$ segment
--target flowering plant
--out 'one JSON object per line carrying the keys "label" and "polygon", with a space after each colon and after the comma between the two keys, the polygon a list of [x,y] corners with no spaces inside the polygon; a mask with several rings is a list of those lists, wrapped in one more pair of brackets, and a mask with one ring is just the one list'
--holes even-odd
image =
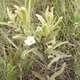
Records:
{"label": "flowering plant", "polygon": [[[58,61],[60,59],[66,57],[70,57],[70,55],[64,54],[64,53],[57,50],[56,49],[57,47],[66,43],[68,43],[68,41],[62,42],[58,42],[56,39],[56,37],[61,28],[57,25],[61,22],[62,18],[62,15],[57,21],[57,19],[53,13],[53,6],[49,11],[49,7],[48,6],[44,14],[44,19],[42,15],[36,14],[36,15],[41,24],[41,25],[37,26],[37,27],[38,28],[34,29],[31,23],[30,16],[28,10],[24,7],[19,7],[16,5],[13,6],[16,8],[15,13],[11,13],[13,12],[8,9],[10,8],[7,8],[8,15],[10,20],[7,22],[9,23],[5,22],[0,22],[0,24],[8,25],[9,26],[14,27],[15,31],[19,33],[18,34],[13,36],[14,39],[22,39],[23,43],[25,43],[27,45],[26,50],[25,49],[21,55],[21,59],[23,59],[27,58],[27,54],[32,53],[39,57],[42,62],[47,63],[47,68],[49,69],[52,65],[53,63]],[[62,70],[58,72],[60,73],[56,72],[56,75],[61,74],[65,67],[65,65],[64,63],[61,69]],[[46,60],[46,59],[50,61],[48,63]],[[53,77],[55,75],[54,73]],[[47,57],[44,56],[46,55]],[[55,80],[55,76],[54,79]]]}

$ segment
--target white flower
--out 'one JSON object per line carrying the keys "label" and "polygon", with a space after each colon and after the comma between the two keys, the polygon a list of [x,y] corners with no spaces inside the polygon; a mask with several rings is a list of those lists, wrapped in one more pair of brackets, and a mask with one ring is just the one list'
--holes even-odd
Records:
{"label": "white flower", "polygon": [[51,44],[50,46],[49,44],[48,48],[52,48]]}
{"label": "white flower", "polygon": [[33,36],[28,36],[26,40],[24,42],[29,46],[30,46],[35,43],[36,43],[36,42]]}

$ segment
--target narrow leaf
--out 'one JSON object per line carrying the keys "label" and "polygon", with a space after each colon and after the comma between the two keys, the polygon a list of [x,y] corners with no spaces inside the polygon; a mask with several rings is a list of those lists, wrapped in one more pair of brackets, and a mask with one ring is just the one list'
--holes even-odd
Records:
{"label": "narrow leaf", "polygon": [[34,77],[36,77],[40,79],[41,80],[47,80],[43,77],[40,77],[42,76],[38,73],[34,71],[31,72],[36,76]]}
{"label": "narrow leaf", "polygon": [[63,72],[66,66],[66,62],[65,64],[64,62],[60,70],[54,73],[50,78],[50,80],[53,80],[59,75]]}
{"label": "narrow leaf", "polygon": [[36,14],[36,15],[42,24],[42,25],[46,25],[46,22],[41,15]]}
{"label": "narrow leaf", "polygon": [[[1,25],[7,25],[3,27],[9,26],[10,27],[15,27],[15,26],[10,24],[7,22],[0,22],[0,25]],[[1,28],[3,26],[0,26]]]}
{"label": "narrow leaf", "polygon": [[63,42],[61,42],[55,45],[53,48],[54,49],[64,44],[67,44],[69,42],[67,41]]}
{"label": "narrow leaf", "polygon": [[43,55],[41,54],[43,53],[41,53],[35,48],[31,51],[36,55],[43,61],[44,59]]}
{"label": "narrow leaf", "polygon": [[53,58],[48,65],[48,68],[50,68],[54,62],[58,61],[60,59],[59,55],[58,57]]}

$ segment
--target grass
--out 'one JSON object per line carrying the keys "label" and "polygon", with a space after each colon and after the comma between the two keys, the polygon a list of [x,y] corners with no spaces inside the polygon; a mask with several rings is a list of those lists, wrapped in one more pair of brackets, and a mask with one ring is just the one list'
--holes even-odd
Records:
{"label": "grass", "polygon": [[[22,18],[17,18],[17,16],[14,20],[14,23],[8,24],[10,23],[5,23],[5,24],[6,25],[0,25],[0,75],[0,80],[38,80],[38,78],[42,80],[42,79],[45,80],[53,80],[53,79],[49,77],[53,75],[54,80],[79,80],[80,76],[79,73],[80,75],[80,29],[79,25],[80,21],[80,17],[79,10],[80,12],[79,4],[80,2],[77,0],[49,0],[43,0],[45,1],[39,0],[33,0],[35,1],[28,0],[22,1],[24,0],[20,0],[14,1],[16,0],[11,0],[5,1],[7,0],[1,0],[0,3],[0,19],[0,24],[4,24],[4,23],[1,23],[2,22],[6,22],[10,21],[9,17],[8,16],[6,7],[7,7],[14,12],[16,8],[13,7],[13,5],[18,5],[21,10],[21,8],[20,6],[26,7],[26,14],[27,12],[26,16],[23,9],[22,10],[24,15],[22,16],[18,16]],[[58,19],[62,16],[63,18],[60,20],[58,25],[54,28],[53,33],[50,34],[52,36],[48,36],[49,34],[51,32],[47,31],[50,29],[45,28],[44,25],[46,18],[44,13],[48,5],[51,7],[54,6],[54,23],[57,23]],[[27,36],[34,36],[37,42],[37,44],[34,44],[30,46],[26,46],[24,43],[24,39],[25,40]],[[43,29],[44,31],[43,30],[44,33],[36,31],[39,29],[39,30]],[[62,67],[64,62],[66,62],[66,66],[64,67]],[[48,23],[50,27],[51,26],[50,22],[47,21],[47,25]],[[53,44],[53,48],[47,49],[47,48],[52,46]],[[49,17],[47,17],[49,20],[50,16],[50,15],[46,13]],[[58,75],[58,74],[60,75],[55,77],[57,78],[54,78],[55,75],[54,74]],[[50,39],[53,39],[53,42],[51,43]],[[38,20],[36,17],[36,13],[38,18]],[[69,57],[66,55],[72,55]],[[66,58],[63,56],[67,56],[68,57]],[[54,39],[53,37],[56,35],[56,36]],[[37,26],[40,26],[38,29]],[[12,25],[13,27],[9,27]],[[17,28],[15,28],[16,25]],[[67,41],[69,42],[64,42]],[[43,20],[42,18],[43,16]],[[16,23],[15,21],[16,19]],[[28,25],[28,29],[27,27]],[[14,35],[14,39],[13,37]],[[54,52],[53,50],[54,48]]]}

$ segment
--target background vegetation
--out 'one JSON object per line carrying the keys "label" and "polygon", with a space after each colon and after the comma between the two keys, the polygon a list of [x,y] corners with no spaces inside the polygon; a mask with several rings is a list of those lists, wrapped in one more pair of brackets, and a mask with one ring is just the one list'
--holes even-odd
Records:
{"label": "background vegetation", "polygon": [[79,80],[80,78],[80,1],[78,0],[0,0],[0,80]]}

